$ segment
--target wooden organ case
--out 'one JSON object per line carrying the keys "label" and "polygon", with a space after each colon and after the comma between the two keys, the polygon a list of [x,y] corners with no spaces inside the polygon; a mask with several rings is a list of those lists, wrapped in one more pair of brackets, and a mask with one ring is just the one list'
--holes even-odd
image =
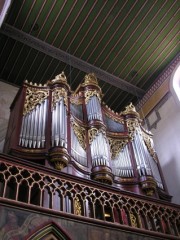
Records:
{"label": "wooden organ case", "polygon": [[120,113],[116,113],[106,106],[102,101],[102,93],[94,74],[87,74],[84,79],[75,92],[72,92],[66,78],[63,72],[52,80],[47,82],[44,86],[25,82],[19,91],[11,107],[11,113],[8,130],[5,143],[4,152],[9,153],[16,157],[21,158],[73,175],[107,184],[120,189],[167,200],[170,199],[165,186],[154,147],[151,133],[143,128],[141,124],[141,120],[135,108],[132,104],[128,105],[125,110]]}

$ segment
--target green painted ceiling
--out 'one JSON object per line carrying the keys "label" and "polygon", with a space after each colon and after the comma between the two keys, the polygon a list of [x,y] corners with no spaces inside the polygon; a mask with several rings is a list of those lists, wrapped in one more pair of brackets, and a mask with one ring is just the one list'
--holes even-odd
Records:
{"label": "green painted ceiling", "polygon": [[[178,27],[180,0],[83,0],[20,0],[13,1],[4,23],[0,32],[0,78],[7,82],[20,86],[25,79],[38,83],[45,83],[47,80],[52,79],[64,70],[73,91],[85,77],[83,76],[87,73],[74,67],[71,62],[71,58],[65,63],[24,43],[7,34],[7,28],[12,27],[38,39],[86,62],[132,84],[146,92],[166,66],[167,66],[179,52],[178,40],[179,26]],[[98,80],[104,94],[104,100],[110,107],[116,111],[121,111],[132,100],[134,104],[140,99],[135,91],[134,94],[122,90],[104,81]]]}

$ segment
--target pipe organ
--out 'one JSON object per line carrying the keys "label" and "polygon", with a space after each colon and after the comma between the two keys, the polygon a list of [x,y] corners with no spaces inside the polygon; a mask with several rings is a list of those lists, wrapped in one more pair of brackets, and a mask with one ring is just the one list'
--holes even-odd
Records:
{"label": "pipe organ", "polygon": [[48,81],[46,85],[39,85],[30,83],[25,81],[14,101],[11,107],[11,114],[5,146],[5,152],[10,153],[18,157],[24,156],[28,160],[65,172],[82,177],[88,178],[126,190],[126,189],[143,194],[150,195],[163,198],[166,188],[164,184],[156,153],[154,147],[151,133],[142,127],[140,118],[134,106],[130,103],[122,113],[116,113],[106,106],[102,101],[102,93],[94,74],[87,74],[84,79],[84,82],[73,92],[67,82],[66,75],[62,72],[52,80]]}

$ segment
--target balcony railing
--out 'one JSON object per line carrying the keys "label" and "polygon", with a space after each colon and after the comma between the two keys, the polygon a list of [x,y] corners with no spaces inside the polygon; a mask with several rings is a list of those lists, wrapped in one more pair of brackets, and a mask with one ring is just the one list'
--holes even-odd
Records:
{"label": "balcony railing", "polygon": [[131,193],[121,191],[107,185],[104,185],[93,181],[87,180],[62,173],[56,170],[48,169],[43,166],[35,165],[25,161],[23,162],[16,158],[1,154],[0,157],[0,195],[1,199],[11,199],[20,203],[24,203],[28,205],[37,206],[47,209],[51,209],[54,211],[66,213],[91,219],[96,219],[117,224],[120,226],[128,226],[133,229],[137,228],[146,231],[156,232],[173,236],[180,236],[180,212],[177,205],[168,203],[155,199],[149,197],[141,196]]}

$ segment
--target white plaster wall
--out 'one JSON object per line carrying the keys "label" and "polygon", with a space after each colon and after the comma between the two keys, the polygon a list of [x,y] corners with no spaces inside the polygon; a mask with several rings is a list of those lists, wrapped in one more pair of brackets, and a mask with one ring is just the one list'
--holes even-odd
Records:
{"label": "white plaster wall", "polygon": [[10,111],[10,106],[14,99],[18,90],[18,88],[11,85],[5,83],[0,80],[0,152],[4,151],[3,150],[4,142],[6,134],[9,119]]}
{"label": "white plaster wall", "polygon": [[[180,204],[180,105],[177,104],[171,95],[164,104],[158,109],[161,119],[157,124],[156,129],[150,129],[154,135],[153,137],[155,146],[163,173],[167,186],[169,194],[173,196],[172,201],[177,204]],[[149,120],[153,120],[153,118],[149,117]],[[153,112],[152,115],[153,117]]]}

